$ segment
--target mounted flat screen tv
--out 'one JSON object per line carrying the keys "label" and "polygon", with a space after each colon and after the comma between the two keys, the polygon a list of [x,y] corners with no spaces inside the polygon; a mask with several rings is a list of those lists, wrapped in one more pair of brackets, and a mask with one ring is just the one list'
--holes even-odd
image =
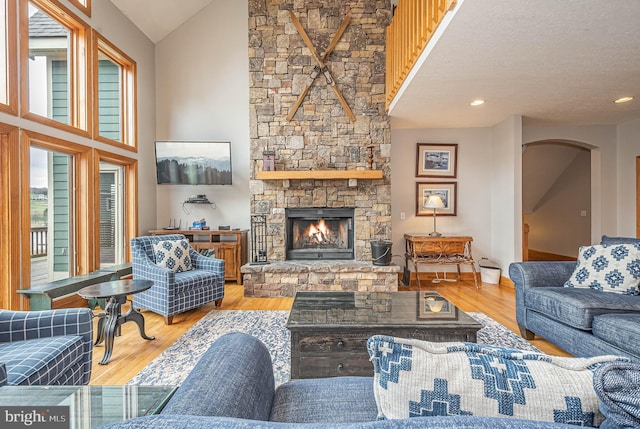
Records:
{"label": "mounted flat screen tv", "polygon": [[155,141],[157,184],[162,185],[232,185],[232,170],[230,142],[210,142],[200,141],[196,142],[178,141]]}

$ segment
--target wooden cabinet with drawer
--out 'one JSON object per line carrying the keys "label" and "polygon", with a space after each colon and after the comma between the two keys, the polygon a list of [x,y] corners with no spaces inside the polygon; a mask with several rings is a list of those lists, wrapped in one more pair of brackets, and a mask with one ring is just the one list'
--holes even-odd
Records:
{"label": "wooden cabinet with drawer", "polygon": [[242,284],[242,275],[240,271],[241,266],[247,263],[248,259],[247,252],[248,248],[247,239],[247,230],[150,230],[151,235],[184,234],[194,249],[198,251],[205,248],[214,248],[216,257],[225,261],[225,280],[235,281],[239,284]]}

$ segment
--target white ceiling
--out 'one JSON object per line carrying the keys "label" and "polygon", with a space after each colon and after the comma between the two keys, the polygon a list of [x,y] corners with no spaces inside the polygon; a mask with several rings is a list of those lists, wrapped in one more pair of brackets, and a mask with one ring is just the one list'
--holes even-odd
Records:
{"label": "white ceiling", "polygon": [[[492,126],[512,115],[523,115],[526,124],[582,125],[619,123],[640,117],[640,0],[458,0],[452,19],[401,96],[394,103],[390,112],[393,128],[477,127]],[[213,0],[110,0],[153,41],[157,43]],[[632,95],[637,98],[629,103],[618,105],[613,100],[624,95]],[[486,99],[485,105],[473,108],[468,103],[475,98]]]}
{"label": "white ceiling", "polygon": [[[575,125],[620,123],[640,117],[640,1],[630,0],[458,0],[452,20],[405,91],[390,112],[394,128],[470,127],[491,126],[514,114],[524,115],[525,124],[542,124]],[[614,104],[613,100],[624,95],[636,96],[636,100],[625,104]],[[477,98],[486,99],[486,104],[472,108],[468,103]]]}
{"label": "white ceiling", "polygon": [[211,0],[110,0],[117,7],[151,40],[155,43],[157,43],[182,24],[213,1]]}

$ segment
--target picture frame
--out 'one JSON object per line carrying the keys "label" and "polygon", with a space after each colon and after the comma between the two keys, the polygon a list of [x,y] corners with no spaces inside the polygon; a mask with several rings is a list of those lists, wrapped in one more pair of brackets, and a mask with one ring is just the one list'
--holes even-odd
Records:
{"label": "picture frame", "polygon": [[428,177],[457,178],[457,160],[458,144],[437,144],[417,143],[416,170],[416,177]]}
{"label": "picture frame", "polygon": [[417,303],[418,303],[417,319],[440,320],[458,320],[458,315],[457,308],[452,304],[436,292],[430,291],[423,292],[419,292]]}
{"label": "picture frame", "polygon": [[158,185],[232,185],[231,142],[203,141],[155,141],[156,174]]}
{"label": "picture frame", "polygon": [[424,207],[429,196],[435,193],[439,194],[445,206],[443,209],[435,209],[437,216],[457,216],[457,182],[416,182],[416,216],[433,216],[433,209]]}

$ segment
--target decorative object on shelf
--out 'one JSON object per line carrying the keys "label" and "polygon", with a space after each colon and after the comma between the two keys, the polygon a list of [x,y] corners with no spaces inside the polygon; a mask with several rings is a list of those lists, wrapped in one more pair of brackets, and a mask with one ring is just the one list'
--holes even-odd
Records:
{"label": "decorative object on shelf", "polygon": [[[429,209],[438,210],[438,216],[456,216],[456,198],[457,182],[416,182],[416,216],[432,216],[433,212]],[[442,202],[443,207],[435,206],[434,208],[435,201],[430,201],[431,195],[437,195]]]}
{"label": "decorative object on shelf", "polygon": [[190,229],[188,230],[209,230],[209,228],[206,224],[206,221],[203,217],[202,219],[196,220],[192,222],[192,226],[188,228]]}
{"label": "decorative object on shelf", "polygon": [[351,17],[350,10],[347,14],[330,43],[322,58],[318,54],[311,40],[293,11],[289,10],[291,20],[317,64],[311,74],[309,83],[305,87],[294,105],[287,116],[287,120],[291,121],[296,112],[302,103],[315,79],[321,72],[324,76],[327,83],[333,90],[340,103],[352,122],[356,120],[355,116],[338,88],[334,79],[325,63],[337,44],[349,24]]}
{"label": "decorative object on shelf", "polygon": [[428,236],[435,237],[440,237],[441,235],[436,228],[436,209],[440,209],[446,207],[442,199],[439,194],[434,193],[429,196],[426,202],[423,207],[425,208],[429,208],[433,209],[433,231]]}
{"label": "decorative object on shelf", "polygon": [[251,215],[251,249],[252,255],[250,264],[268,264],[267,255],[267,245],[266,241],[267,237],[266,224],[266,215]]}
{"label": "decorative object on shelf", "polygon": [[181,227],[181,219],[180,219],[178,224],[176,224],[176,222],[175,218],[171,219],[170,217],[169,221],[169,225],[165,227],[161,228],[164,230],[179,230]]}
{"label": "decorative object on shelf", "polygon": [[275,171],[275,151],[273,150],[267,150],[266,147],[263,153],[263,165],[262,170],[265,171]]}
{"label": "decorative object on shelf", "polygon": [[[188,198],[182,203],[182,209],[185,214],[190,215],[192,211],[188,209],[186,205],[191,204],[205,204],[210,206],[211,208],[215,209],[216,207],[215,203],[209,201],[205,194],[199,194],[195,195],[192,195]],[[173,228],[176,229],[178,228]]]}
{"label": "decorative object on shelf", "polygon": [[367,145],[368,153],[368,166],[369,170],[373,170],[373,158],[374,160],[373,153],[374,146],[370,145],[368,147]]}
{"label": "decorative object on shelf", "polygon": [[417,143],[417,154],[416,177],[432,177],[455,178],[457,174],[457,152],[458,144],[431,144]]}

